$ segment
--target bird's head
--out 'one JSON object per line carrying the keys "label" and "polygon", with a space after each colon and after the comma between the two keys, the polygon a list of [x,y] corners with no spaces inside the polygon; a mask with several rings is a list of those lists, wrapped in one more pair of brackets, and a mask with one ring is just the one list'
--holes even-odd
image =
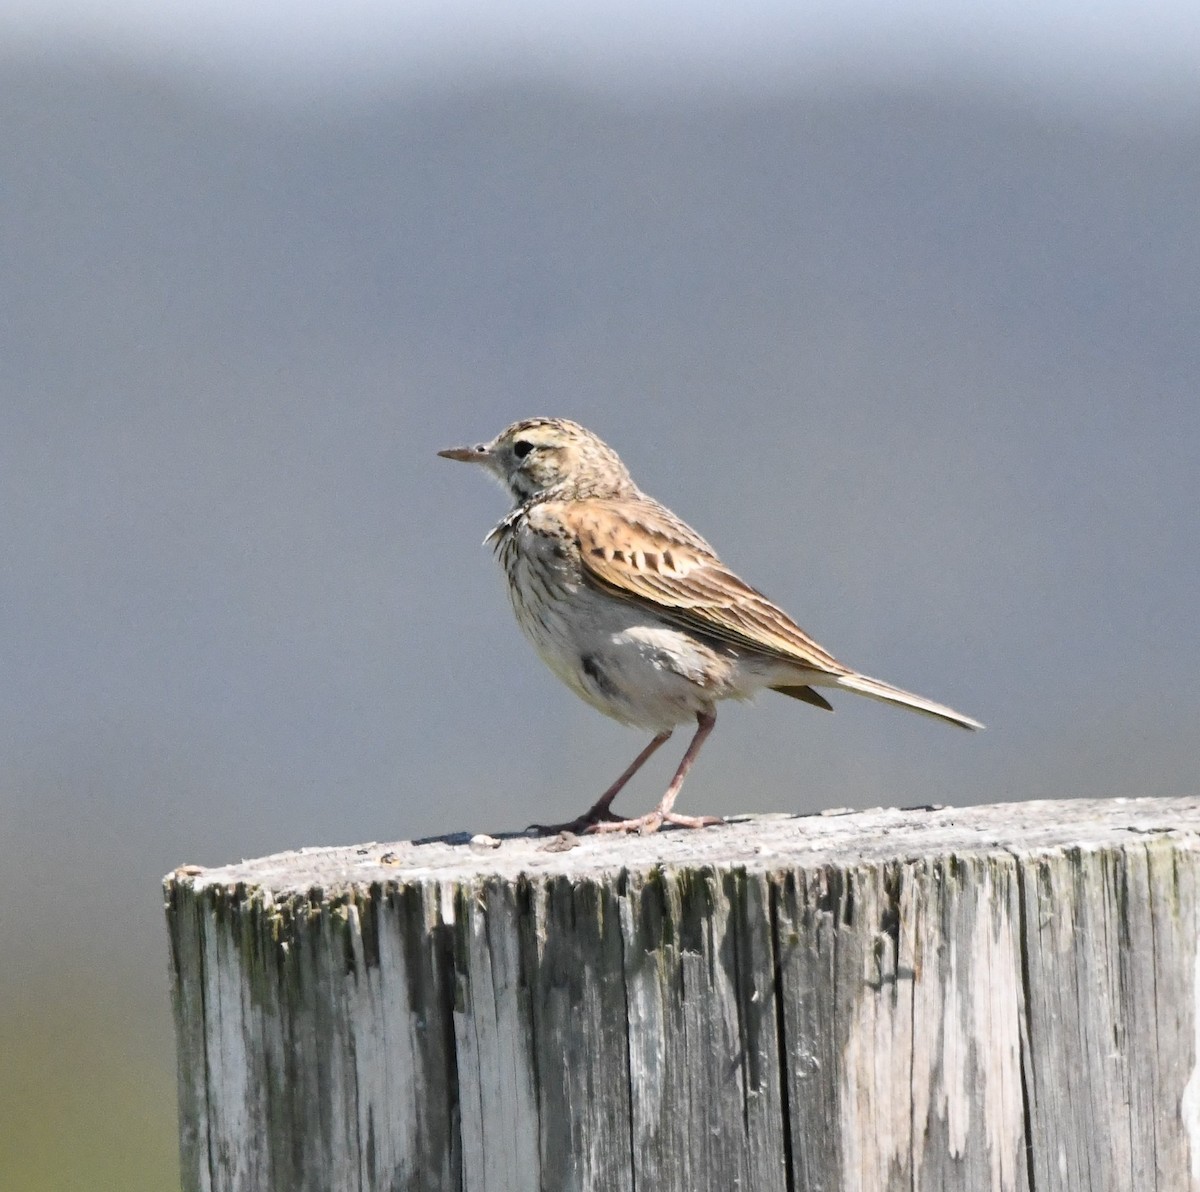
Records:
{"label": "bird's head", "polygon": [[637,491],[628,471],[615,452],[596,435],[575,422],[553,418],[533,418],[513,423],[491,441],[473,446],[447,449],[437,453],[442,457],[481,464],[504,484],[518,504],[546,492],[567,499],[617,496]]}

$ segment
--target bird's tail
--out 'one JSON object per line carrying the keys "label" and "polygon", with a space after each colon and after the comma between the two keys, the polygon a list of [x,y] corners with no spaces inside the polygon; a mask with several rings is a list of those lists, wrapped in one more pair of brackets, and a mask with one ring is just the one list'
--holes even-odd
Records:
{"label": "bird's tail", "polygon": [[836,677],[832,685],[859,693],[874,699],[903,706],[932,717],[944,720],[966,729],[975,730],[984,728],[980,722],[934,701],[896,687],[880,680],[859,674],[851,673]]}

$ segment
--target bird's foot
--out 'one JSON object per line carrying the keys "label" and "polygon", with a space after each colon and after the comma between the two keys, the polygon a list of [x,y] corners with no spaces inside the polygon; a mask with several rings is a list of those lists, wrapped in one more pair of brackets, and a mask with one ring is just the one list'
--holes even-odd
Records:
{"label": "bird's foot", "polygon": [[726,822],[723,817],[712,815],[689,816],[676,813],[668,813],[665,817],[665,822],[679,827],[691,829],[722,825]]}
{"label": "bird's foot", "polygon": [[664,813],[657,809],[642,816],[626,819],[614,816],[609,819],[594,822],[582,830],[589,834],[612,833],[616,832],[629,833],[635,832],[642,835],[655,833],[665,824],[688,829],[694,829],[721,824],[725,822],[721,817],[711,816],[687,816],[672,812]]}
{"label": "bird's foot", "polygon": [[568,833],[578,835],[598,830],[597,825],[613,822],[623,822],[621,817],[609,810],[598,811],[592,810],[581,815],[572,820],[555,824],[531,824],[526,831],[533,834],[544,836]]}

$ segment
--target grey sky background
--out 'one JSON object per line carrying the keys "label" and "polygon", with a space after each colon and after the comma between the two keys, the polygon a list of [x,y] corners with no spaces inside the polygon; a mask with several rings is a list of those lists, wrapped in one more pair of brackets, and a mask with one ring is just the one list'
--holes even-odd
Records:
{"label": "grey sky background", "polygon": [[[0,478],[5,557],[0,576],[0,1027],[63,1048],[62,1071],[86,1019],[170,1085],[159,876],[182,861],[209,864],[296,846],[504,829],[581,810],[644,744],[561,689],[518,634],[483,536],[507,507],[499,488],[433,454],[538,412],[576,417],[613,443],[644,487],[696,525],[734,567],[848,663],[977,715],[990,729],[975,736],[847,696],[832,717],[779,698],[726,708],[681,800],[685,811],[723,811],[1195,792],[1200,785],[1196,514],[1200,504],[1200,131],[1190,84],[1198,19],[1194,6],[909,6],[788,6],[655,6],[654,25],[637,6],[396,6],[189,6],[1,5]],[[652,805],[685,743],[670,745],[622,800],[631,811]],[[40,1115],[81,1136],[68,1111]]]}

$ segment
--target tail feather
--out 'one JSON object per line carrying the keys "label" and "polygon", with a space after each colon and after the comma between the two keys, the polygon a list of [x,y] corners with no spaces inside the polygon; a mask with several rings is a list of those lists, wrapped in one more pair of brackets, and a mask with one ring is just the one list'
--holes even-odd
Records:
{"label": "tail feather", "polygon": [[833,685],[885,702],[896,704],[935,718],[941,719],[970,730],[976,730],[984,727],[981,723],[946,706],[865,675],[851,673],[835,677]]}
{"label": "tail feather", "polygon": [[833,712],[832,705],[811,687],[799,685],[782,685],[773,687],[772,690],[828,711]]}

